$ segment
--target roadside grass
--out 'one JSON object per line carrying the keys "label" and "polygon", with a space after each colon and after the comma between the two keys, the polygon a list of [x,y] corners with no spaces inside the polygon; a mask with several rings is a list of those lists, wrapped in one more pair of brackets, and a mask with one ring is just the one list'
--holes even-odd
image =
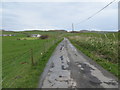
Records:
{"label": "roadside grass", "polygon": [[[27,36],[27,34],[22,34],[24,33],[17,32],[16,36],[10,36],[12,37],[7,36],[3,37],[2,40],[3,49],[2,52],[2,80],[3,78],[2,87],[5,88],[36,88],[38,83],[38,78],[42,72],[47,61],[50,56],[60,40],[61,40],[62,37],[60,35],[62,34],[58,33],[47,33],[47,35],[51,36],[47,39],[41,40],[43,39],[33,40],[35,39],[29,40],[16,40],[19,38],[26,38]],[[33,66],[32,64],[32,59],[34,64]],[[9,34],[11,33],[10,31]],[[46,34],[45,32],[44,34]]]}
{"label": "roadside grass", "polygon": [[36,40],[40,38],[38,37],[28,37],[24,38],[17,38],[20,40]]}
{"label": "roadside grass", "polygon": [[75,47],[77,48],[89,57],[94,60],[100,65],[107,70],[116,76],[120,79],[118,67],[118,37],[117,35],[119,34],[115,33],[114,34],[112,33],[100,34],[100,35],[96,33],[81,33],[83,34],[79,34],[75,35],[76,34],[69,35],[67,36],[73,45],[77,46]]}

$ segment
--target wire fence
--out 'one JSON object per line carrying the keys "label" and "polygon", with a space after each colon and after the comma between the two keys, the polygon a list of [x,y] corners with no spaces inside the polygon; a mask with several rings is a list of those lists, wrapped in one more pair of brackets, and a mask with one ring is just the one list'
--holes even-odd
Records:
{"label": "wire fence", "polygon": [[[2,81],[0,81],[0,85],[1,83],[3,87],[11,88],[11,87],[15,86],[16,83],[20,81],[19,80],[20,78],[24,78],[24,74],[29,71],[30,67],[34,67],[34,65],[37,65],[35,64],[40,63],[40,59],[50,48],[51,47],[58,42],[61,38],[57,39],[59,38],[57,38],[53,40],[48,40],[42,43],[34,48],[31,48],[20,54],[13,57],[8,58],[4,58],[3,58],[2,74]],[[42,47],[42,48],[39,47],[43,46]],[[5,63],[4,60],[4,59],[5,59]]]}

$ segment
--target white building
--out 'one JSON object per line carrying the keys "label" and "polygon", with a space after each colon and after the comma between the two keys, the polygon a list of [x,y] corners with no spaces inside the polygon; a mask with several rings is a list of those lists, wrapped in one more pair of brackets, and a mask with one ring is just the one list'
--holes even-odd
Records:
{"label": "white building", "polygon": [[8,34],[4,34],[0,35],[1,36],[14,36],[16,35]]}
{"label": "white building", "polygon": [[41,35],[39,34],[32,34],[31,37],[41,37]]}

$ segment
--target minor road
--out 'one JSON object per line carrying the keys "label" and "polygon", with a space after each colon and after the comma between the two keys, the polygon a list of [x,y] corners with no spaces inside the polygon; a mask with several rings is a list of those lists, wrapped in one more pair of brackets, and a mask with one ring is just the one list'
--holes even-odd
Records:
{"label": "minor road", "polygon": [[70,42],[67,38],[64,38],[64,39],[57,47],[55,51],[49,60],[48,64],[47,64],[45,69],[41,77],[40,84],[39,83],[39,88],[118,88],[118,82],[117,78],[107,71],[105,70],[95,62],[86,56],[81,52],[76,49]]}

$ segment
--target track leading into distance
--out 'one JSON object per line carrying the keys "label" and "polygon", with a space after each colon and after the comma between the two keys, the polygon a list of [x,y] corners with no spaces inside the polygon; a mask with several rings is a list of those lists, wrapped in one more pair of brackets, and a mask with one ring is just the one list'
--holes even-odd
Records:
{"label": "track leading into distance", "polygon": [[57,47],[46,66],[42,75],[41,78],[39,85],[39,88],[118,88],[118,81],[116,77],[114,76],[97,64],[92,60],[86,56],[81,52],[76,49],[70,42],[67,38],[64,38],[64,39]]}

